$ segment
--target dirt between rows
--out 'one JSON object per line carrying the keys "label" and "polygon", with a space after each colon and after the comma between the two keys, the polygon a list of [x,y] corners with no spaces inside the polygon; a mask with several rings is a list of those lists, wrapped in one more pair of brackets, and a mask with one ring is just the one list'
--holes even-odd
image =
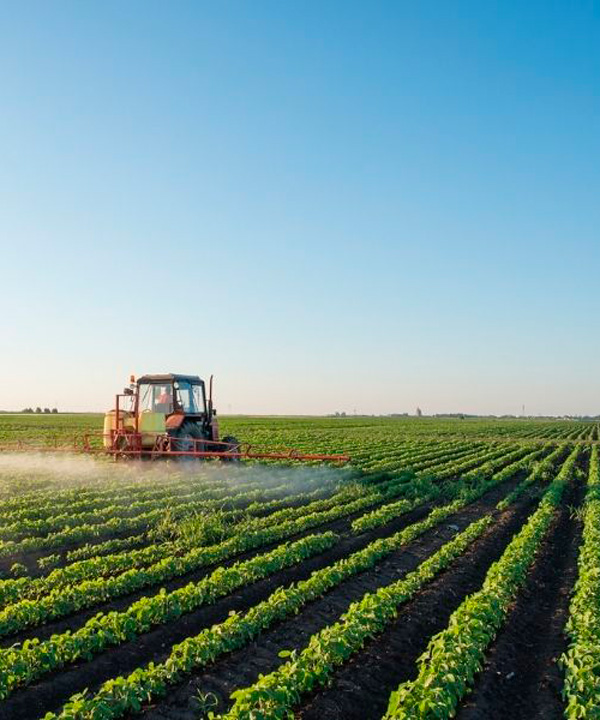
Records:
{"label": "dirt between rows", "polygon": [[[423,516],[428,509],[420,508],[376,530],[359,536],[345,535],[333,549],[244,588],[212,605],[204,607],[141,636],[134,641],[106,651],[88,662],[79,662],[15,693],[0,704],[0,720],[27,720],[59,707],[74,693],[88,688],[92,691],[107,679],[128,673],[150,661],[161,662],[168,656],[172,645],[198,633],[203,629],[226,619],[230,610],[243,611],[266,598],[277,588],[309,577],[311,573],[363,547],[376,538],[388,536]],[[300,628],[305,623],[304,635],[314,633],[314,620],[326,625],[346,608],[349,603],[369,590],[392,581],[417,565],[432,552],[475,519],[493,508],[498,500],[515,486],[519,479],[515,478],[492,490],[477,502],[451,517],[444,526],[428,533],[402,551],[395,554],[372,570],[354,578],[310,606],[299,617]],[[185,707],[195,686],[189,683],[178,690],[174,689],[170,695],[176,705],[182,692]],[[254,644],[249,650],[248,667],[262,672],[264,668],[259,655],[254,656],[258,645]],[[281,639],[275,640],[277,649],[295,646],[296,640],[287,641],[287,622],[280,629]],[[197,720],[197,709],[185,716]],[[260,642],[267,642],[272,633],[265,633]],[[228,696],[230,688],[227,684],[223,689],[223,696]],[[231,687],[244,681],[241,677]],[[317,604],[321,607],[318,614],[315,609]]]}
{"label": "dirt between rows", "polygon": [[[67,552],[79,546],[75,544],[70,544],[56,548],[25,552],[22,551],[0,558],[0,571],[4,577],[12,577],[10,570],[11,566],[15,563],[19,563],[27,567],[28,575],[32,577],[39,577],[45,573],[39,569],[38,560],[52,554],[57,554],[61,556],[61,560],[56,567],[63,567],[68,564],[66,558]],[[115,531],[108,536],[97,540],[98,543],[116,539],[123,539],[132,536],[131,531],[123,531],[119,532]],[[143,547],[141,543],[137,547]],[[89,544],[94,544],[93,541]]]}
{"label": "dirt between rows", "polygon": [[571,510],[581,505],[585,490],[582,482],[578,482],[567,492],[561,511],[541,548],[526,585],[511,610],[507,621],[487,655],[484,669],[476,683],[473,694],[467,699],[457,716],[459,720],[498,719],[509,717],[517,719],[541,718],[558,720],[564,718],[564,705],[561,695],[563,676],[557,664],[558,659],[568,646],[563,632],[569,613],[570,594],[577,577],[577,561],[582,529],[581,521]]}

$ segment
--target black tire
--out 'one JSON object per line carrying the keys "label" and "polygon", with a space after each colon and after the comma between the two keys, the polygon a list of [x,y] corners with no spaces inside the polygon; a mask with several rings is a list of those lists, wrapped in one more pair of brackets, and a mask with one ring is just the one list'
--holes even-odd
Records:
{"label": "black tire", "polygon": [[[226,436],[221,439],[223,446],[222,451],[239,452],[240,450],[240,443],[238,439],[234,436]],[[227,462],[240,462],[240,458],[236,457],[221,457],[222,461]]]}
{"label": "black tire", "polygon": [[[171,446],[174,451],[183,452],[192,452],[197,449],[201,451],[205,449],[204,443],[199,443],[196,441],[204,439],[201,429],[196,423],[190,422],[184,422],[173,436]],[[178,456],[178,459],[185,460],[195,459],[192,456]]]}
{"label": "black tire", "polygon": [[128,437],[121,435],[116,438],[115,445],[115,450],[119,451],[117,452],[114,459],[129,460],[133,458],[126,451],[130,450],[130,443]]}

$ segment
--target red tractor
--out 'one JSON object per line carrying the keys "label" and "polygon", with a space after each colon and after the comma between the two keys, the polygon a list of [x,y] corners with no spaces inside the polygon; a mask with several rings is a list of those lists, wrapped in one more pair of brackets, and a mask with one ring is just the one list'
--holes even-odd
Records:
{"label": "red tractor", "polygon": [[104,429],[104,446],[106,450],[120,456],[152,457],[169,454],[220,456],[224,459],[235,459],[240,453],[240,443],[231,435],[220,440],[217,417],[212,401],[212,376],[207,400],[205,382],[197,376],[168,373],[169,374],[144,375],[136,380],[132,375],[130,386],[116,396],[115,409],[105,414]]}

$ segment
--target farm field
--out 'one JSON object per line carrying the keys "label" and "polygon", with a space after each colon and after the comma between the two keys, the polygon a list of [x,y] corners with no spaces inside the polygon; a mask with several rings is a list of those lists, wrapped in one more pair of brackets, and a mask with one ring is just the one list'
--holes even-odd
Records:
{"label": "farm field", "polygon": [[[351,455],[349,465],[195,462],[128,464],[84,455],[0,452],[0,720],[143,718],[147,720],[242,719],[363,720],[411,718],[600,718],[600,429],[597,423],[568,421],[407,418],[279,418],[221,417],[221,430],[259,447]],[[0,446],[36,437],[60,445],[77,432],[98,431],[103,419],[98,415],[33,416],[0,414]]]}

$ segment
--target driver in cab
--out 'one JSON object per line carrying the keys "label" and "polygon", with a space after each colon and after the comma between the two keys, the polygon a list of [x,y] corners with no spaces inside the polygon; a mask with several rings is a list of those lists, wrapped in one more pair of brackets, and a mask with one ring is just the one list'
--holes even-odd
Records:
{"label": "driver in cab", "polygon": [[155,405],[155,412],[163,413],[167,415],[173,413],[173,401],[172,390],[170,386],[165,386],[161,388],[161,391],[157,398]]}

